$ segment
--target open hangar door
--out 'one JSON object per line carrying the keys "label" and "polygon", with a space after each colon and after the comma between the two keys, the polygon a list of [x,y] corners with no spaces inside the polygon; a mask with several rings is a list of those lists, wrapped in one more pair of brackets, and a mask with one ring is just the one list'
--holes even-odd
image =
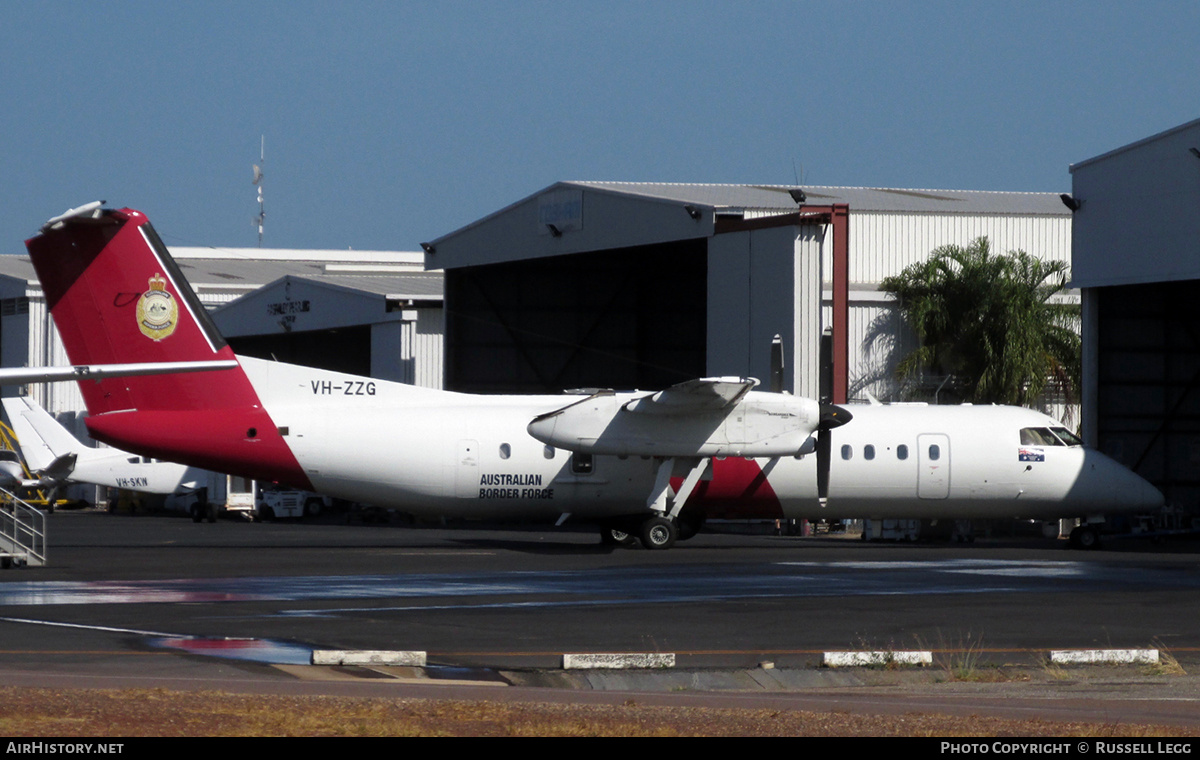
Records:
{"label": "open hangar door", "polygon": [[445,279],[447,368],[446,387],[454,391],[484,393],[554,393],[571,388],[658,389],[706,374],[707,244],[702,238],[446,270]]}
{"label": "open hangar door", "polygon": [[1200,122],[1200,118],[1071,165],[1072,195],[1064,198],[1073,211],[1072,283],[1083,293],[1083,439],[1130,467],[1161,490],[1168,504],[1183,511],[1195,524],[1200,515],[1200,318],[1195,309],[1200,293],[1200,157]]}
{"label": "open hangar door", "polygon": [[371,376],[371,324],[330,329],[230,337],[226,339],[236,354],[363,376]]}
{"label": "open hangar door", "polygon": [[1193,305],[1200,300],[1200,279],[1097,288],[1090,294],[1097,314],[1096,442],[1098,447],[1158,486],[1170,504],[1193,511],[1200,507],[1200,316]]}

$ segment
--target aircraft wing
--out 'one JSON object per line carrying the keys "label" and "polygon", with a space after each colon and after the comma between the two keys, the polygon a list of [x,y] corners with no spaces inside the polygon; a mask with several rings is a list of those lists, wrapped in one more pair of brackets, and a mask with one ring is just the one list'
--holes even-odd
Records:
{"label": "aircraft wing", "polygon": [[752,378],[703,378],[678,384],[658,393],[616,393],[606,390],[534,418],[527,427],[529,434],[541,442],[574,452],[631,456],[682,457],[732,456],[759,457],[794,455],[806,450],[806,443],[820,423],[820,404],[814,400],[784,394],[752,392],[758,381]]}
{"label": "aircraft wing", "polygon": [[192,362],[147,362],[143,363],[80,365],[61,367],[29,367],[0,369],[0,385],[19,385],[37,382],[79,381],[91,379],[97,380],[116,377],[159,374],[170,374],[231,369],[238,366],[236,359]]}

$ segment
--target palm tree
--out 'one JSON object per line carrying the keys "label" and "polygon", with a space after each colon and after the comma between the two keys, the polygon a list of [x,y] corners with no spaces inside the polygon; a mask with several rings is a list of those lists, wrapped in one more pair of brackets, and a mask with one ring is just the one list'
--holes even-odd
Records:
{"label": "palm tree", "polygon": [[1072,399],[1079,385],[1081,340],[1074,326],[1078,318],[1078,307],[1050,302],[1050,298],[1064,289],[1069,269],[1064,262],[1045,262],[1022,251],[993,255],[987,237],[978,238],[966,247],[947,245],[934,250],[928,260],[914,264],[882,282],[882,289],[898,297],[901,314],[918,338],[919,347],[901,359],[896,374],[908,378],[925,370],[954,376],[956,393],[966,402],[1030,405],[1051,382]]}

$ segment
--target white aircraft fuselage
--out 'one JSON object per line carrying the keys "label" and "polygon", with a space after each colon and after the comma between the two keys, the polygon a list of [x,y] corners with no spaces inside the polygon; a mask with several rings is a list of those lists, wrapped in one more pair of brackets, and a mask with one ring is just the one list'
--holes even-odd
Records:
{"label": "white aircraft fuselage", "polygon": [[[573,402],[570,396],[482,396],[452,393],[242,357],[240,361],[273,421],[287,431],[288,445],[314,490],[348,499],[404,509],[415,514],[552,519],[568,514],[585,520],[644,512],[660,460],[648,455],[596,455],[581,473],[571,452],[542,443],[528,433],[529,420]],[[852,422],[834,429],[827,506],[819,506],[815,454],[745,459],[737,456],[713,457],[711,479],[702,480],[689,504],[713,514],[793,518],[1048,518],[1150,509],[1161,504],[1162,496],[1153,486],[1104,454],[1082,446],[1021,444],[1021,430],[1062,427],[1048,416],[1025,408],[991,406],[854,405]]]}

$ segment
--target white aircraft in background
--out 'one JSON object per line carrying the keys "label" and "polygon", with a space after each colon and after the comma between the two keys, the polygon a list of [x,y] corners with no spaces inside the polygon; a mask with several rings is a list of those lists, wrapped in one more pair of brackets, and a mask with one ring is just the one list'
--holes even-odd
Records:
{"label": "white aircraft in background", "polygon": [[38,489],[52,486],[62,477],[69,473],[75,464],[73,458],[67,457],[54,461],[46,471],[39,473],[37,478],[27,478],[24,466],[17,452],[7,449],[0,449],[0,489],[11,492],[17,489]]}
{"label": "white aircraft in background", "polygon": [[[42,487],[62,486],[72,483],[85,483],[151,494],[172,494],[193,491],[206,482],[205,473],[195,468],[171,462],[160,461],[112,448],[99,449],[88,446],[76,438],[37,403],[26,397],[2,398],[2,404],[17,439],[28,469],[41,474]],[[69,460],[71,467],[63,466]]]}
{"label": "white aircraft in background", "polygon": [[1107,513],[1140,511],[1162,505],[1157,489],[1113,460],[1082,446],[1050,417],[1026,409],[987,406],[935,407],[904,405],[841,407],[783,394],[755,391],[753,378],[696,379],[656,393],[603,391],[562,396],[483,396],[449,392],[233,355],[145,216],[131,209],[111,210],[96,202],[54,218],[26,243],[69,357],[79,363],[224,361],[228,369],[80,381],[92,437],[130,451],[417,514],[585,521],[600,524],[605,541],[624,542],[635,534],[647,548],[666,549],[712,514],[780,518],[1098,518]]}

